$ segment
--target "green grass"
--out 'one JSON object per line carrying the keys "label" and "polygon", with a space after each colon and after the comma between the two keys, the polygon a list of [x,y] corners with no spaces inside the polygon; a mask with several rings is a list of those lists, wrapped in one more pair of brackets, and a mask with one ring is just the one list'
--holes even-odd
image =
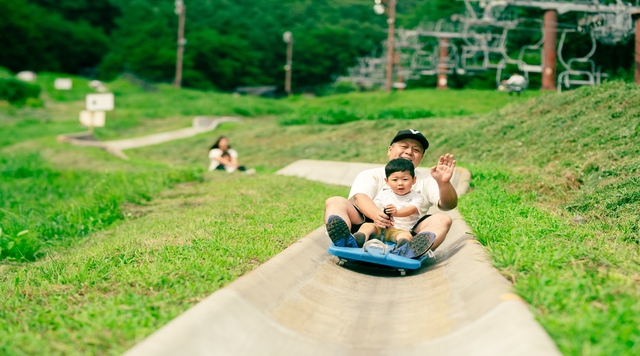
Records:
{"label": "green grass", "polygon": [[482,114],[501,108],[510,103],[523,101],[527,98],[541,96],[543,92],[529,92],[524,96],[509,96],[495,91],[479,90],[453,90],[417,89],[403,92],[395,92],[390,94],[382,92],[366,93],[352,93],[323,97],[311,100],[303,97],[294,97],[288,101],[295,107],[293,111],[279,118],[279,123],[284,126],[293,125],[324,124],[343,124],[349,122],[362,120],[415,119],[435,117],[440,118]]}
{"label": "green grass", "polygon": [[92,232],[103,229],[123,217],[119,207],[124,201],[137,203],[149,200],[160,191],[178,182],[191,181],[198,178],[199,174],[195,171],[170,169],[159,167],[140,167],[134,172],[97,172],[82,170],[59,169],[52,167],[37,153],[9,155],[0,158],[0,220],[2,226],[0,233],[0,259],[25,260],[34,260],[44,252],[43,248],[48,245],[68,245],[73,239],[86,236]]}
{"label": "green grass", "polygon": [[[32,202],[39,196],[59,207],[75,199],[89,209],[93,203],[85,181],[115,177],[130,184],[112,184],[117,202],[109,208],[119,218],[93,228],[82,239],[72,233],[42,250],[46,254],[35,262],[4,261],[0,279],[2,297],[0,353],[15,354],[118,354],[212,292],[261,263],[320,225],[324,198],[332,195],[346,195],[346,189],[269,174],[299,158],[385,163],[385,148],[396,131],[410,127],[422,130],[432,143],[421,165],[432,166],[443,152],[455,153],[458,163],[473,173],[472,191],[460,201],[460,210],[481,243],[488,249],[498,270],[514,283],[514,287],[566,355],[636,355],[640,349],[639,312],[640,282],[639,246],[640,174],[640,90],[634,85],[617,82],[555,95],[530,92],[520,98],[492,92],[419,90],[394,93],[355,93],[318,98],[297,97],[275,100],[176,90],[168,86],[148,86],[122,79],[106,85],[117,92],[115,117],[108,116],[107,127],[95,132],[102,139],[136,136],[190,125],[191,116],[233,113],[238,107],[248,111],[241,123],[227,123],[212,132],[187,139],[127,151],[128,163],[99,150],[58,144],[54,140],[57,133],[80,131],[76,116],[83,102],[46,99],[45,108],[14,108],[0,103],[0,129],[12,133],[0,146],[3,163],[2,193],[43,214]],[[226,135],[239,152],[241,163],[258,169],[258,176],[206,172],[208,147],[220,135]],[[307,110],[329,116],[330,120],[302,125],[283,125],[283,121]],[[385,118],[331,121],[350,113],[373,115],[405,109]],[[191,172],[172,182],[163,177],[180,172]],[[423,118],[405,114],[418,111],[435,113]],[[11,231],[14,240],[22,229],[36,230],[27,225]],[[21,216],[13,205],[2,209]],[[147,187],[141,179],[146,176],[155,183]]]}
{"label": "green grass", "polygon": [[0,290],[3,306],[0,310],[0,354],[119,354],[208,295],[264,262],[319,226],[326,196],[347,194],[346,188],[329,186],[288,177],[265,175],[245,176],[214,172],[205,175],[204,182],[179,185],[148,202],[127,205],[123,212],[128,218],[109,230],[98,234],[80,248],[65,250],[32,264],[5,266],[0,275]]}
{"label": "green grass", "polygon": [[637,355],[640,351],[640,306],[637,302],[640,290],[637,285],[640,280],[637,243],[631,244],[601,221],[592,221],[583,225],[575,223],[553,209],[538,206],[537,193],[504,188],[528,179],[506,167],[474,167],[474,192],[462,198],[460,209],[481,243],[486,246],[496,266],[514,285],[515,291],[531,305],[535,315],[556,342],[563,353],[569,355]]}

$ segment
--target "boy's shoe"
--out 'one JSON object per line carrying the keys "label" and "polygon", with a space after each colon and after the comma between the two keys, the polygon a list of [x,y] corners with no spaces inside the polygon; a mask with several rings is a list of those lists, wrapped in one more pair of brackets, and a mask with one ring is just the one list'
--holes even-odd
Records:
{"label": "boy's shoe", "polygon": [[340,247],[350,247],[357,248],[358,246],[357,242],[353,235],[351,235],[350,231],[345,221],[339,216],[335,215],[330,215],[327,221],[326,226],[327,233],[330,238],[335,246]]}
{"label": "boy's shoe", "polygon": [[361,232],[357,232],[353,234],[353,236],[355,239],[358,247],[361,248],[367,240],[367,235]]}
{"label": "boy's shoe", "polygon": [[431,232],[422,232],[415,235],[411,240],[403,239],[399,240],[396,245],[395,249],[390,253],[400,256],[408,258],[418,258],[428,252],[435,241],[435,234]]}

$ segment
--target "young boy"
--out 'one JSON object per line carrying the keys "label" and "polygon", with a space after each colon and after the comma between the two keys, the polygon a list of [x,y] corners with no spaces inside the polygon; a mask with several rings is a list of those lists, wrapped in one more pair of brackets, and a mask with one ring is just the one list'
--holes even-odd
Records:
{"label": "young boy", "polygon": [[[382,229],[372,223],[364,223],[353,236],[360,248],[368,239],[375,239],[397,243],[395,253],[412,259],[417,251],[409,251],[409,242],[412,238],[411,230],[420,218],[420,212],[424,203],[424,199],[422,195],[411,190],[416,181],[413,162],[402,158],[390,160],[385,167],[385,182],[387,186],[372,201],[394,222],[393,226],[386,229]],[[427,252],[435,240],[435,234],[429,232],[428,236],[422,236],[419,250]]]}

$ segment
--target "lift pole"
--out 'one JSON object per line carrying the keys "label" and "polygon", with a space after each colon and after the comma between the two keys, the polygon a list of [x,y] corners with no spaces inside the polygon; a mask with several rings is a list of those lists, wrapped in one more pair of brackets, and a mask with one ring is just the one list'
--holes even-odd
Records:
{"label": "lift pole", "polygon": [[439,40],[439,55],[437,81],[437,89],[448,89],[447,67],[448,63],[449,49],[449,38],[440,37]]}
{"label": "lift pole", "polygon": [[177,40],[178,47],[177,51],[176,72],[174,83],[173,82],[174,87],[179,88],[181,87],[182,73],[182,64],[183,60],[184,48],[186,41],[184,37],[184,31],[185,21],[186,7],[182,0],[175,0],[175,14],[179,16],[178,37],[178,42]]}
{"label": "lift pole", "polygon": [[640,84],[640,16],[635,17],[635,50],[634,77],[634,81],[636,84]]}
{"label": "lift pole", "polygon": [[556,90],[556,78],[557,54],[556,50],[557,44],[557,30],[558,12],[555,10],[547,10],[544,15],[544,46],[543,44],[544,55],[542,79],[542,85],[541,89],[546,90]]}
{"label": "lift pole", "polygon": [[291,88],[291,82],[292,60],[292,52],[293,42],[294,42],[292,33],[290,31],[286,31],[283,35],[283,41],[287,44],[286,59],[286,64],[284,68],[285,70],[285,91],[289,97],[292,93]]}
{"label": "lift pole", "polygon": [[387,54],[387,59],[386,88],[390,93],[393,89],[394,51],[394,46],[396,6],[396,0],[389,0],[388,5],[389,10],[387,22],[388,24]]}

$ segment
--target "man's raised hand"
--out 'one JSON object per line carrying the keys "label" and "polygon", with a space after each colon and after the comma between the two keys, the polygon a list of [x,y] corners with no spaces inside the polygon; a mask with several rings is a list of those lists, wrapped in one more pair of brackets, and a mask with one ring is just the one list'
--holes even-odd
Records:
{"label": "man's raised hand", "polygon": [[439,183],[446,183],[450,182],[456,163],[453,155],[448,153],[440,157],[437,165],[431,168],[431,176]]}

